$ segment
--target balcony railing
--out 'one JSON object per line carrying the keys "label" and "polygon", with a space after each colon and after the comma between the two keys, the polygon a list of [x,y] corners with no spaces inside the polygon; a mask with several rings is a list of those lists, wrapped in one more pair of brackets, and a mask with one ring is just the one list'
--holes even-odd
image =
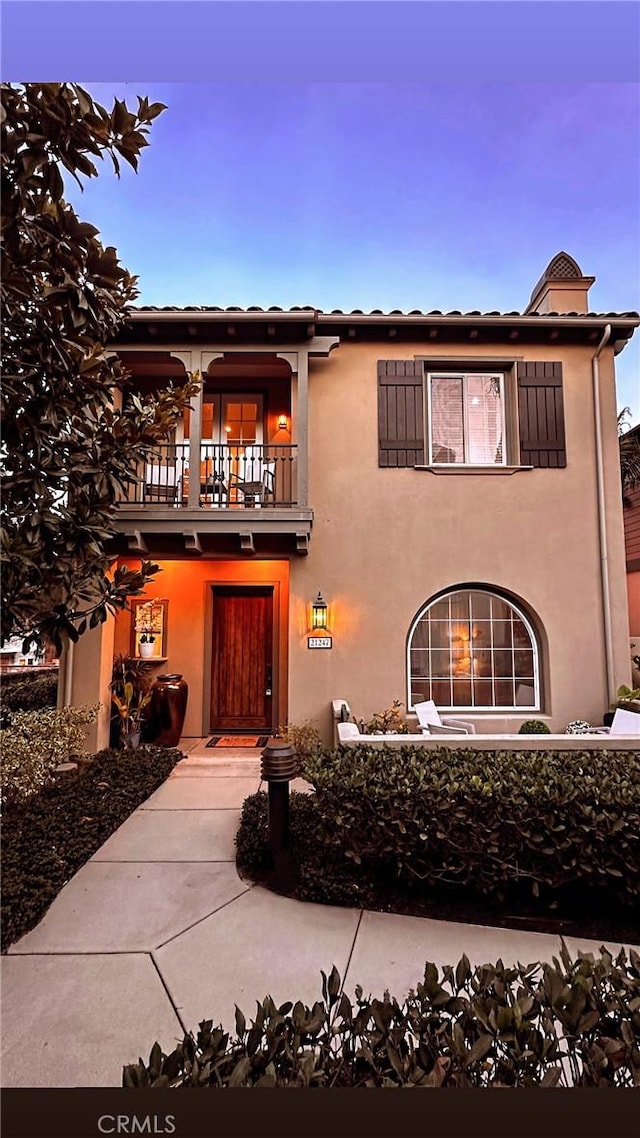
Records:
{"label": "balcony railing", "polygon": [[[202,443],[200,450],[200,469],[195,476],[198,482],[197,499],[199,507],[232,509],[293,507],[297,505],[296,447],[265,444],[249,444],[242,446]],[[190,451],[188,442],[161,445],[144,465],[135,484],[130,485],[120,499],[121,504],[155,507],[162,506],[185,508],[189,505],[191,486]]]}

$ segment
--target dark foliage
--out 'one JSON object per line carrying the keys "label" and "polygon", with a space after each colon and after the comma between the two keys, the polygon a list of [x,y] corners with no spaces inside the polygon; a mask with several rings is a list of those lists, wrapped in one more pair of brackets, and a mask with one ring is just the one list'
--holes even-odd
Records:
{"label": "dark foliage", "polygon": [[292,872],[286,876],[286,883],[282,883],[273,863],[269,846],[267,795],[261,792],[247,798],[243,804],[240,827],[236,836],[237,866],[242,876],[271,886],[280,892],[291,892],[301,900],[330,904],[374,907],[380,890],[365,866],[358,866],[344,858],[338,839],[319,814],[314,796],[292,791],[290,798],[290,840],[288,850],[288,867]]}
{"label": "dark foliage", "polygon": [[426,964],[423,980],[402,1004],[386,994],[383,1000],[364,998],[361,988],[355,989],[355,1005],[345,994],[335,965],[328,976],[322,972],[322,998],[310,1008],[297,999],[277,1007],[269,995],[257,1006],[256,1018],[248,1026],[244,1014],[236,1007],[234,1037],[208,1020],[200,1023],[197,1035],[190,1034],[167,1056],[156,1042],[147,1061],[123,1067],[123,1086],[132,1088],[155,1087],[519,1087],[542,1086],[628,1087],[640,1085],[640,957],[633,950],[614,959],[603,947],[600,956],[582,955],[572,960],[563,942],[559,956],[550,963],[505,967],[501,961],[472,968],[465,955],[455,967]]}
{"label": "dark foliage", "polygon": [[33,675],[29,677],[19,678],[19,682],[8,683],[3,679],[0,697],[0,705],[3,714],[21,711],[35,711],[50,707],[55,707],[57,702],[58,672],[53,672],[40,675]]}
{"label": "dark foliage", "polygon": [[2,895],[2,951],[36,925],[63,886],[129,816],[168,776],[180,756],[180,752],[160,747],[146,746],[134,751],[102,751],[82,766],[79,773],[44,789],[22,805],[8,803],[3,818]]}
{"label": "dark foliage", "polygon": [[503,925],[598,938],[607,935],[634,943],[640,933],[637,916],[640,887],[640,754],[631,752],[480,752],[442,749],[427,755],[415,748],[376,750],[362,746],[305,759],[305,774],[316,787],[316,795],[291,795],[290,869],[287,879],[272,865],[268,842],[266,794],[258,794],[246,800],[237,841],[237,864],[242,875],[303,900],[356,906],[466,922]]}
{"label": "dark foliage", "polygon": [[135,168],[153,121],[165,108],[142,97],[133,113],[118,99],[108,112],[76,83],[2,84],[2,235],[3,419],[2,638],[21,634],[27,642],[47,639],[59,649],[139,595],[157,568],[147,561],[137,570],[119,565],[111,575],[108,543],[114,532],[117,495],[136,478],[139,465],[169,433],[199,385],[193,380],[180,389],[168,388],[149,398],[127,397],[125,370],[107,351],[137,294],[135,279],[120,265],[115,248],[101,244],[96,227],[81,221],[64,197],[63,170],[80,182],[99,173],[95,159],[106,158],[118,174],[120,159]]}
{"label": "dark foliage", "polygon": [[559,890],[585,887],[594,899],[610,897],[622,905],[636,906],[640,897],[640,752],[606,750],[563,752],[482,751],[444,748],[426,753],[418,748],[378,749],[358,745],[305,760],[305,776],[314,786],[318,818],[330,838],[334,860],[350,860],[377,877],[381,871],[391,872],[399,881],[420,882],[425,888],[442,884],[470,887],[486,896],[501,897],[508,889],[551,900]]}

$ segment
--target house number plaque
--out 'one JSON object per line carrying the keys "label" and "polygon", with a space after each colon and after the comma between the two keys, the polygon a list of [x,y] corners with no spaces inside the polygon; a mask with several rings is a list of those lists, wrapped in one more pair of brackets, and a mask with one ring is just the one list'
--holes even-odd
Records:
{"label": "house number plaque", "polygon": [[328,636],[308,636],[308,649],[332,649],[332,637]]}

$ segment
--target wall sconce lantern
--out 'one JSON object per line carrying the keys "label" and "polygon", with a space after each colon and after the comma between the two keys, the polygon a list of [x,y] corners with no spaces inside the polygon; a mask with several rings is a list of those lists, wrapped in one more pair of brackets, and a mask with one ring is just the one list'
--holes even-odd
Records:
{"label": "wall sconce lantern", "polygon": [[321,591],[319,591],[317,596],[312,605],[312,619],[311,626],[313,631],[327,629],[327,611],[328,607],[322,596]]}
{"label": "wall sconce lantern", "polygon": [[308,648],[330,649],[332,646],[332,638],[328,635],[327,622],[327,615],[328,607],[322,596],[320,590],[316,598],[312,603],[311,608],[311,634],[308,638]]}
{"label": "wall sconce lantern", "polygon": [[278,418],[278,430],[288,430],[288,419],[286,414],[281,414]]}

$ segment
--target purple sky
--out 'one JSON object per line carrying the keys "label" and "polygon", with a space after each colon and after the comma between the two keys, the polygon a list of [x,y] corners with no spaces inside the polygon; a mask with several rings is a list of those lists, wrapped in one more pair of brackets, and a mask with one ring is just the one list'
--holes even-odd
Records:
{"label": "purple sky", "polygon": [[[596,282],[589,295],[593,311],[623,311],[640,309],[640,88],[623,83],[361,83],[210,82],[203,84],[130,83],[85,85],[106,106],[118,95],[134,106],[137,93],[168,104],[168,109],[154,124],[137,176],[127,168],[119,183],[107,169],[81,193],[70,186],[68,195],[83,216],[101,228],[104,243],[115,244],[126,267],[140,276],[140,304],[311,305],[323,308],[363,308],[523,310],[538,278],[553,254],[564,248]],[[640,422],[640,334],[618,359],[618,404],[632,407],[632,422]]]}

